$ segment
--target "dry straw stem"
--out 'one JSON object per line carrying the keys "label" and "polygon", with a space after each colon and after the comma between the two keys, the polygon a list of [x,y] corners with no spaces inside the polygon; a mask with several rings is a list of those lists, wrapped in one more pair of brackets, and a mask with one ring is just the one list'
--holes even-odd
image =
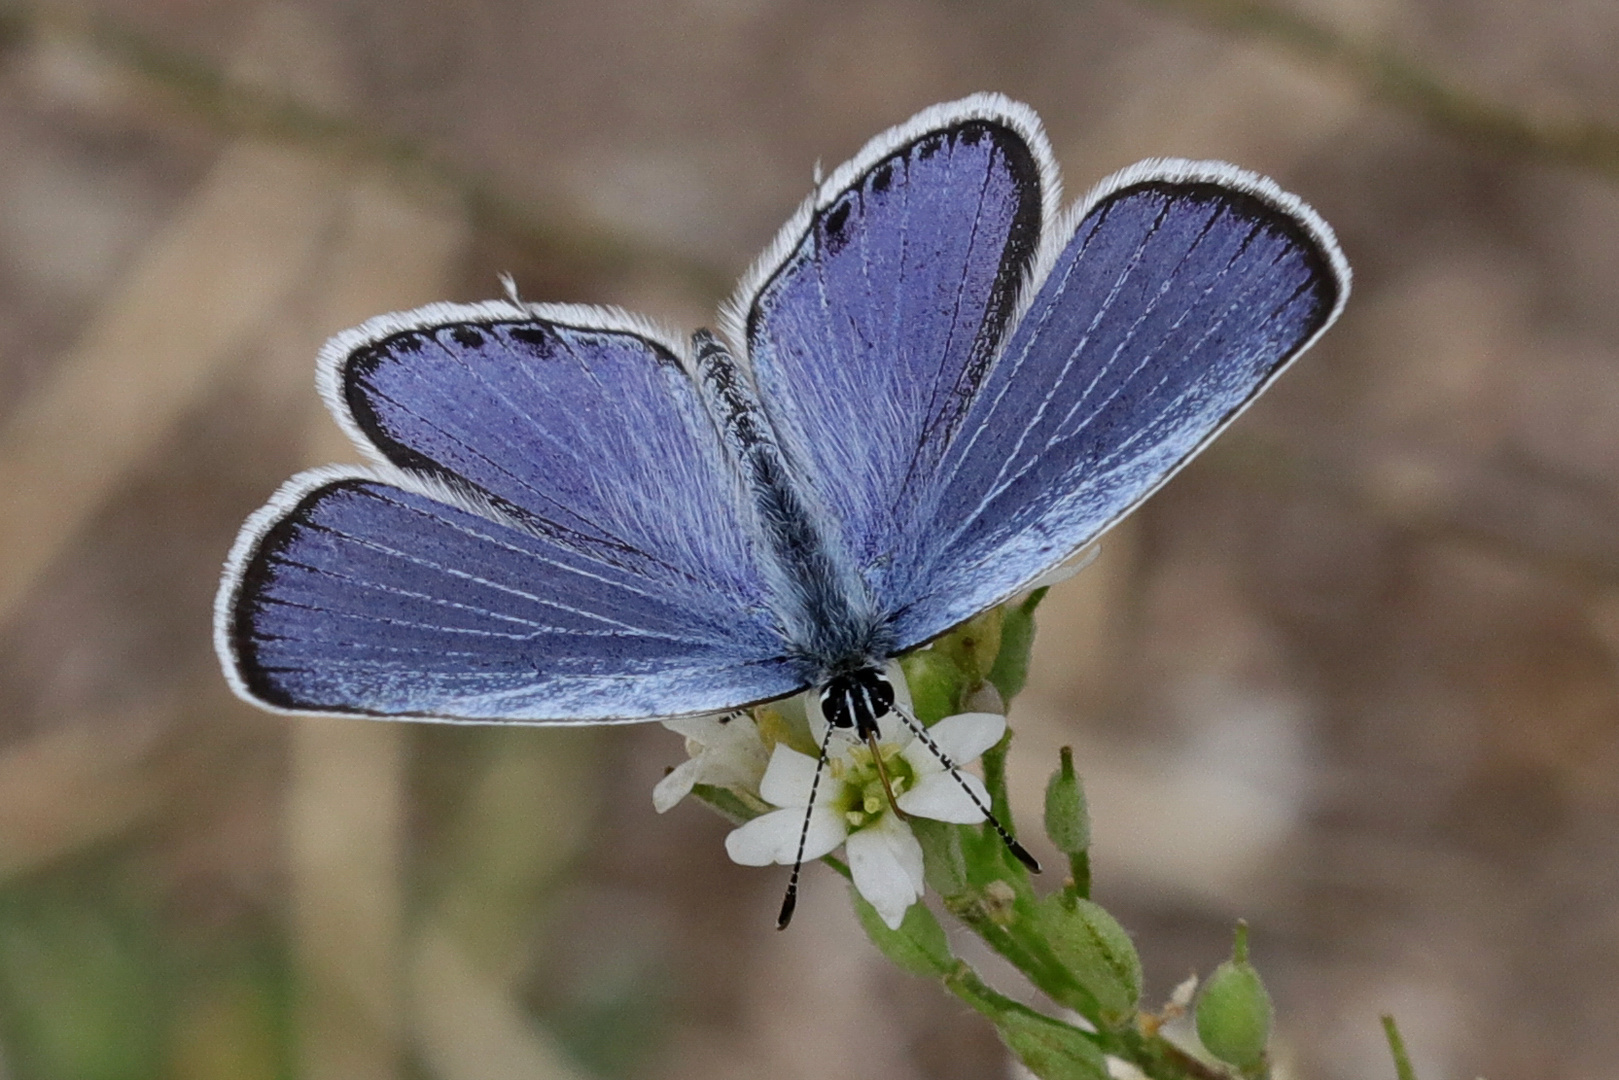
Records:
{"label": "dry straw stem", "polygon": [[127,468],[139,461],[208,389],[223,365],[239,356],[260,332],[266,311],[295,284],[324,228],[331,183],[305,160],[280,148],[246,144],[230,148],[186,206],[143,253],[67,355],[59,360],[48,382],[31,394],[0,432],[0,490],[7,492],[7,513],[0,517],[0,621],[9,616],[32,584],[115,487]]}
{"label": "dry straw stem", "polygon": [[607,276],[630,269],[660,271],[713,296],[729,292],[732,275],[688,254],[599,226],[581,223],[577,214],[538,211],[507,196],[486,177],[463,168],[418,141],[391,135],[364,121],[321,108],[297,94],[270,92],[241,83],[218,69],[105,18],[67,15],[51,5],[0,4],[0,40],[16,41],[41,34],[71,40],[121,67],[163,100],[193,112],[224,133],[287,145],[300,151],[351,165],[383,169],[395,183],[412,183],[455,193],[470,221],[557,265]]}
{"label": "dry straw stem", "polygon": [[1191,15],[1236,35],[1274,42],[1313,61],[1325,62],[1349,74],[1376,97],[1419,116],[1438,127],[1493,148],[1512,151],[1588,170],[1610,181],[1619,182],[1619,131],[1596,121],[1574,117],[1535,117],[1491,101],[1443,80],[1414,60],[1383,46],[1355,38],[1284,8],[1245,0],[1151,0],[1159,6]]}
{"label": "dry straw stem", "polygon": [[[470,220],[557,264],[607,274],[631,267],[661,271],[711,295],[725,295],[731,282],[724,271],[687,253],[605,228],[581,225],[573,215],[534,209],[507,196],[485,176],[467,170],[416,141],[379,131],[375,126],[313,106],[296,95],[272,93],[243,85],[211,66],[101,17],[68,17],[48,5],[0,4],[0,39],[12,42],[41,33],[71,39],[116,63],[164,99],[200,115],[224,132],[284,143],[341,161],[385,169],[395,180],[413,180],[451,191],[461,200]],[[1619,183],[1619,131],[1595,121],[1577,118],[1536,118],[1448,83],[1416,61],[1281,8],[1245,0],[1151,0],[1162,7],[1185,13],[1241,36],[1269,41],[1344,71],[1374,95],[1443,128],[1488,146],[1572,165]]]}

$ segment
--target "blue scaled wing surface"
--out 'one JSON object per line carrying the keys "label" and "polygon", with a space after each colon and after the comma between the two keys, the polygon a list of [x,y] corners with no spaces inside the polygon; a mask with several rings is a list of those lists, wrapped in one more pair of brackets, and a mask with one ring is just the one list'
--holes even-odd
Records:
{"label": "blue scaled wing surface", "polygon": [[1036,255],[1042,221],[1055,205],[1055,170],[1034,113],[995,95],[982,95],[954,105],[935,107],[871,141],[854,160],[836,170],[787,224],[723,313],[724,327],[745,356],[766,414],[836,557],[854,566],[878,610],[911,591],[918,553],[910,549],[923,496],[995,356]]}
{"label": "blue scaled wing surface", "polygon": [[350,436],[378,462],[374,470],[319,469],[294,479],[248,523],[230,559],[216,611],[216,643],[236,691],[257,703],[281,711],[530,722],[614,721],[717,710],[794,692],[808,681],[804,666],[788,658],[759,563],[747,496],[698,395],[678,347],[638,320],[607,309],[496,304],[442,305],[376,319],[329,342],[321,361],[322,392]]}
{"label": "blue scaled wing surface", "polygon": [[1194,456],[1335,318],[1348,292],[1349,273],[1330,230],[1312,211],[1267,180],[1220,163],[1148,161],[1107,180],[1073,211],[1059,214],[1060,178],[1038,119],[1028,108],[996,95],[978,95],[925,112],[876,139],[829,178],[787,226],[728,307],[725,329],[746,355],[762,404],[831,545],[852,564],[894,652],[915,646],[1020,590],[1074,556]]}
{"label": "blue scaled wing surface", "polygon": [[931,479],[913,524],[921,538],[907,549],[921,556],[906,576],[914,589],[897,603],[893,624],[901,648],[924,640],[1015,593],[1070,558],[1151,494],[1212,439],[1336,318],[1348,294],[1349,272],[1330,229],[1314,212],[1267,180],[1220,163],[1150,160],[1109,179],[1051,232],[1021,313]]}

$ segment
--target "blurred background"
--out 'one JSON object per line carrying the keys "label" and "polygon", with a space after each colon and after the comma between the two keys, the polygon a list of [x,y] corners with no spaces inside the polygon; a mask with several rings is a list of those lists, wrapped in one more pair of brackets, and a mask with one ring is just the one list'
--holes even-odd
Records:
{"label": "blurred background", "polygon": [[1286,10],[1200,0],[655,0],[462,0],[67,0],[0,8],[0,1076],[22,1080],[340,1078],[347,1080],[981,1078],[1010,1075],[991,1031],[937,989],[887,967],[859,933],[837,878],[813,867],[791,933],[772,929],[784,875],[730,865],[721,820],[694,805],[655,815],[649,790],[683,746],[658,725],[594,731],[462,729],[272,718],[231,698],[209,647],[216,572],[240,523],[296,468],[352,457],[314,395],[312,357],[325,336],[374,314],[434,300],[490,298],[507,270],[530,299],[618,303],[688,328],[712,322],[714,306],[826,167],[927,104],[993,88],[1033,104],[1045,120],[1072,194],[1145,155],[1220,157],[1276,177],[1334,224],[1357,274],[1346,317],[1237,427],[1106,542],[1101,560],[1046,601],[1030,688],[1013,709],[1015,793],[1028,835],[1059,745],[1072,744],[1093,796],[1098,895],[1137,936],[1154,1001],[1225,954],[1232,920],[1245,916],[1279,1008],[1281,1060],[1291,1074],[1332,1080],[1392,1076],[1375,1017],[1398,1014],[1423,1077],[1619,1078],[1619,142],[1619,7],[1606,0],[1297,0]]}

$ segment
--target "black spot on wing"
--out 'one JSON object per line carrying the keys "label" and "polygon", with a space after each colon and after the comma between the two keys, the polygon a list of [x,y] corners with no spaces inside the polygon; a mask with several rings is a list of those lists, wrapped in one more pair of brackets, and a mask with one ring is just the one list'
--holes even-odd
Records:
{"label": "black spot on wing", "polygon": [[841,251],[848,241],[846,230],[851,215],[854,195],[845,195],[838,203],[827,211],[822,218],[820,230],[823,244],[827,252],[834,255]]}
{"label": "black spot on wing", "polygon": [[530,346],[543,354],[548,354],[555,343],[555,336],[544,327],[536,325],[519,325],[510,327],[507,332],[509,337],[518,342]]}

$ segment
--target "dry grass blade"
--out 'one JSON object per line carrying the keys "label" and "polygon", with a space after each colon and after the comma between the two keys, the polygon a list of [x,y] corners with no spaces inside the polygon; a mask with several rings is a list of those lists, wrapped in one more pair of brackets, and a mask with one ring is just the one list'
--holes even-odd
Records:
{"label": "dry grass blade", "polygon": [[1573,117],[1543,118],[1491,101],[1444,80],[1415,61],[1392,50],[1353,37],[1281,7],[1251,0],[1152,0],[1160,6],[1187,13],[1236,34],[1273,41],[1312,60],[1324,62],[1350,73],[1377,97],[1420,116],[1439,127],[1488,146],[1544,158],[1591,171],[1611,182],[1619,182],[1619,130],[1592,120]]}

